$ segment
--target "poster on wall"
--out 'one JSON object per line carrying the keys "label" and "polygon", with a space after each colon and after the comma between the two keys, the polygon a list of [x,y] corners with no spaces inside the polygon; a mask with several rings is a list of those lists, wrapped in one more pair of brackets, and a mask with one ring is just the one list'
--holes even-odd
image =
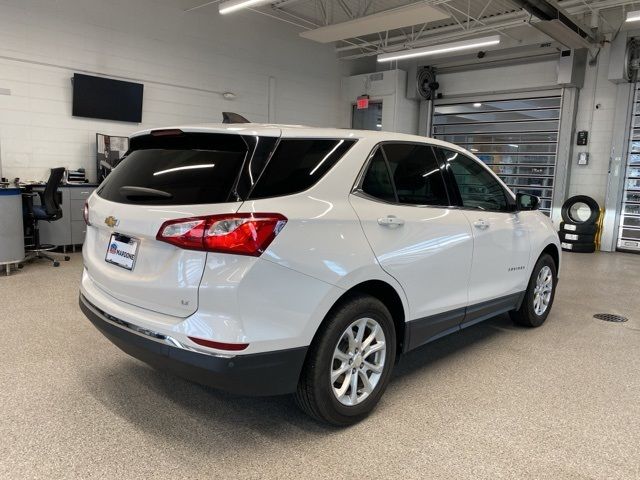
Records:
{"label": "poster on wall", "polygon": [[97,182],[100,183],[106,178],[111,171],[119,162],[128,149],[129,137],[113,136],[97,133],[96,138],[97,166]]}

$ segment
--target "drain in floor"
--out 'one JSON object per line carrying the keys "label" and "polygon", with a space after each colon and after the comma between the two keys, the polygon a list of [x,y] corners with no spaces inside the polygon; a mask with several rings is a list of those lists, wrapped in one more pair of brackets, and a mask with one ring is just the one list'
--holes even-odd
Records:
{"label": "drain in floor", "polygon": [[619,323],[628,321],[628,318],[619,315],[603,313],[599,313],[594,315],[594,318],[605,321],[610,322],[614,322]]}

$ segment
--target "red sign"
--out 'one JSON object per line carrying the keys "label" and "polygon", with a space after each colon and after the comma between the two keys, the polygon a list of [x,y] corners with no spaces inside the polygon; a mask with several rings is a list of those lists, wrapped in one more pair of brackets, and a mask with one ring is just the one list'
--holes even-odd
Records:
{"label": "red sign", "polygon": [[369,96],[361,96],[363,97],[358,97],[357,102],[357,109],[360,110],[364,109],[368,109],[369,105]]}

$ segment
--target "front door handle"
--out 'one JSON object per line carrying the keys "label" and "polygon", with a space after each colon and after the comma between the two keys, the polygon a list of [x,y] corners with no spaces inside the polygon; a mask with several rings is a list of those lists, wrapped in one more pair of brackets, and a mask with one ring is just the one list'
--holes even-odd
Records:
{"label": "front door handle", "polygon": [[379,218],[378,220],[378,224],[384,226],[400,226],[404,225],[405,221],[403,219],[399,218],[394,215],[387,215],[387,216]]}
{"label": "front door handle", "polygon": [[483,219],[479,219],[473,223],[474,227],[480,230],[485,230],[489,228],[490,227],[490,223]]}

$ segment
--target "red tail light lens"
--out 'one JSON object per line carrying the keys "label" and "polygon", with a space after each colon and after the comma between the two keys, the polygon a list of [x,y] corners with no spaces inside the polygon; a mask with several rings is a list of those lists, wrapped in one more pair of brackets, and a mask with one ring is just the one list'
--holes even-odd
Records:
{"label": "red tail light lens", "polygon": [[89,208],[88,203],[89,202],[85,201],[83,209],[83,217],[86,225],[90,225],[89,218]]}
{"label": "red tail light lens", "polygon": [[187,337],[192,341],[197,344],[211,348],[230,351],[240,351],[246,349],[250,344],[244,344],[228,343],[218,342],[211,340],[203,339],[195,337]]}
{"label": "red tail light lens", "polygon": [[239,214],[216,215],[178,219],[164,222],[156,236],[156,239],[185,249],[197,250],[255,256],[260,256],[282,229],[288,220],[280,214],[266,213],[237,213]]}

